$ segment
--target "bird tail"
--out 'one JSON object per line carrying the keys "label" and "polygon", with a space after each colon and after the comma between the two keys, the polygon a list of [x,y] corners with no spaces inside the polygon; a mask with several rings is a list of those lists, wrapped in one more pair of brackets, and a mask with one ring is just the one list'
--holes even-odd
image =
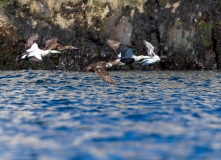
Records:
{"label": "bird tail", "polygon": [[19,61],[26,58],[26,55],[24,54],[20,55],[17,55],[15,61]]}
{"label": "bird tail", "polygon": [[20,61],[22,56],[23,55],[17,55],[15,61]]}

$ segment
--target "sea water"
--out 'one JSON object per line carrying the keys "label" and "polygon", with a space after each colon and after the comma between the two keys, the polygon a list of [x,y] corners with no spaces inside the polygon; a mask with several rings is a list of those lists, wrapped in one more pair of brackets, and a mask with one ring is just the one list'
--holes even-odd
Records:
{"label": "sea water", "polygon": [[59,160],[64,159],[89,160],[93,159],[104,160],[120,159],[135,160],[160,160],[169,159],[173,160],[182,159],[218,160],[221,156],[221,97],[220,93],[221,87],[221,74],[217,71],[113,71],[109,73],[117,85],[110,85],[105,83],[93,73],[53,71],[29,71],[0,71],[0,159],[25,160]]}

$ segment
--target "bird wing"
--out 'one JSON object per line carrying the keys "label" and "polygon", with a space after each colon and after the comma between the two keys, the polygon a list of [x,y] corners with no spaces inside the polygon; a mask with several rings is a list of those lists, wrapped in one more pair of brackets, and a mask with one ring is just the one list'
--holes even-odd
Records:
{"label": "bird wing", "polygon": [[154,46],[153,48],[152,44],[145,40],[143,40],[144,45],[148,50],[148,54],[149,56],[153,54],[154,55],[155,55],[154,50]]}
{"label": "bird wing", "polygon": [[31,35],[29,39],[27,41],[25,45],[25,49],[28,50],[30,47],[31,49],[31,47],[35,42],[36,44],[39,36],[38,34],[34,34],[32,35]]}
{"label": "bird wing", "polygon": [[115,83],[110,76],[105,67],[101,66],[96,66],[94,69],[97,76],[101,78],[104,82],[111,84],[115,84]]}
{"label": "bird wing", "polygon": [[107,39],[106,42],[109,47],[113,49],[116,54],[119,55],[120,53],[120,51],[118,49],[121,43],[110,39]]}
{"label": "bird wing", "polygon": [[154,48],[152,44],[145,40],[143,41],[145,46],[150,49],[153,50],[154,50]]}
{"label": "bird wing", "polygon": [[45,42],[45,48],[48,50],[56,49],[60,44],[57,43],[57,38],[53,38],[55,39],[50,39]]}
{"label": "bird wing", "polygon": [[35,43],[33,44],[32,44],[31,48],[30,48],[27,50],[25,51],[28,53],[38,50],[39,50],[38,45],[39,44]]}
{"label": "bird wing", "polygon": [[106,42],[109,47],[116,51],[119,47],[121,43],[110,39],[107,39]]}
{"label": "bird wing", "polygon": [[127,45],[121,44],[119,48],[120,50],[121,55],[121,59],[126,59],[134,57],[133,56],[133,50],[129,47]]}
{"label": "bird wing", "polygon": [[32,56],[27,58],[30,59],[28,60],[35,62],[42,62],[42,58],[41,60],[35,57],[36,56]]}
{"label": "bird wing", "polygon": [[17,55],[15,61],[19,61],[25,59],[26,59],[27,55],[27,53],[23,53],[22,55]]}

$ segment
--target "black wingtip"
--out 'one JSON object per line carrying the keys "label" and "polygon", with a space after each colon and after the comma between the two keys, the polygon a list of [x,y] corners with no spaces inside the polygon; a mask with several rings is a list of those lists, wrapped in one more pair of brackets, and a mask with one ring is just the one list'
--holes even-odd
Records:
{"label": "black wingtip", "polygon": [[17,55],[15,59],[16,62],[20,61],[22,56],[23,55]]}

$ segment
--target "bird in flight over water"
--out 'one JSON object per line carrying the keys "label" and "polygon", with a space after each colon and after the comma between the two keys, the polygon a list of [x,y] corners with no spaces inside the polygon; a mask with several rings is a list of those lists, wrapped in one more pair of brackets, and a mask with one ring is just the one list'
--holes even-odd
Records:
{"label": "bird in flight over water", "polygon": [[105,82],[111,84],[115,84],[115,83],[110,76],[107,70],[107,69],[117,65],[121,66],[122,65],[130,65],[130,64],[138,62],[138,63],[142,63],[142,65],[147,65],[155,63],[160,61],[160,59],[153,51],[154,48],[153,47],[150,43],[144,40],[144,46],[146,50],[145,49],[147,55],[145,57],[144,55],[136,56],[133,53],[133,49],[128,46],[119,42],[113,40],[107,39],[107,45],[115,51],[118,55],[116,60],[112,62],[104,62],[102,61],[92,64],[89,65],[84,68],[84,71],[94,71],[98,77],[99,77]]}
{"label": "bird in flight over water", "polygon": [[100,61],[99,62],[92,64],[89,65],[84,68],[83,70],[88,72],[91,71],[95,72],[97,76],[101,78],[104,82],[111,84],[115,84],[115,83],[110,76],[106,68],[108,68],[108,62]]}
{"label": "bird in flight over water", "polygon": [[[25,45],[25,48],[26,52],[21,55],[18,55],[15,60],[17,61],[24,60],[29,60],[35,62],[42,62],[42,58],[46,56],[51,54],[52,53],[61,53],[60,51],[62,51],[68,49],[77,49],[76,47],[70,46],[63,46],[58,43],[57,42],[57,38],[47,40],[45,44],[45,48],[41,49],[38,47],[38,43],[37,43],[39,36],[38,34],[32,34],[34,35],[30,36]],[[53,49],[58,49],[56,50]]]}

